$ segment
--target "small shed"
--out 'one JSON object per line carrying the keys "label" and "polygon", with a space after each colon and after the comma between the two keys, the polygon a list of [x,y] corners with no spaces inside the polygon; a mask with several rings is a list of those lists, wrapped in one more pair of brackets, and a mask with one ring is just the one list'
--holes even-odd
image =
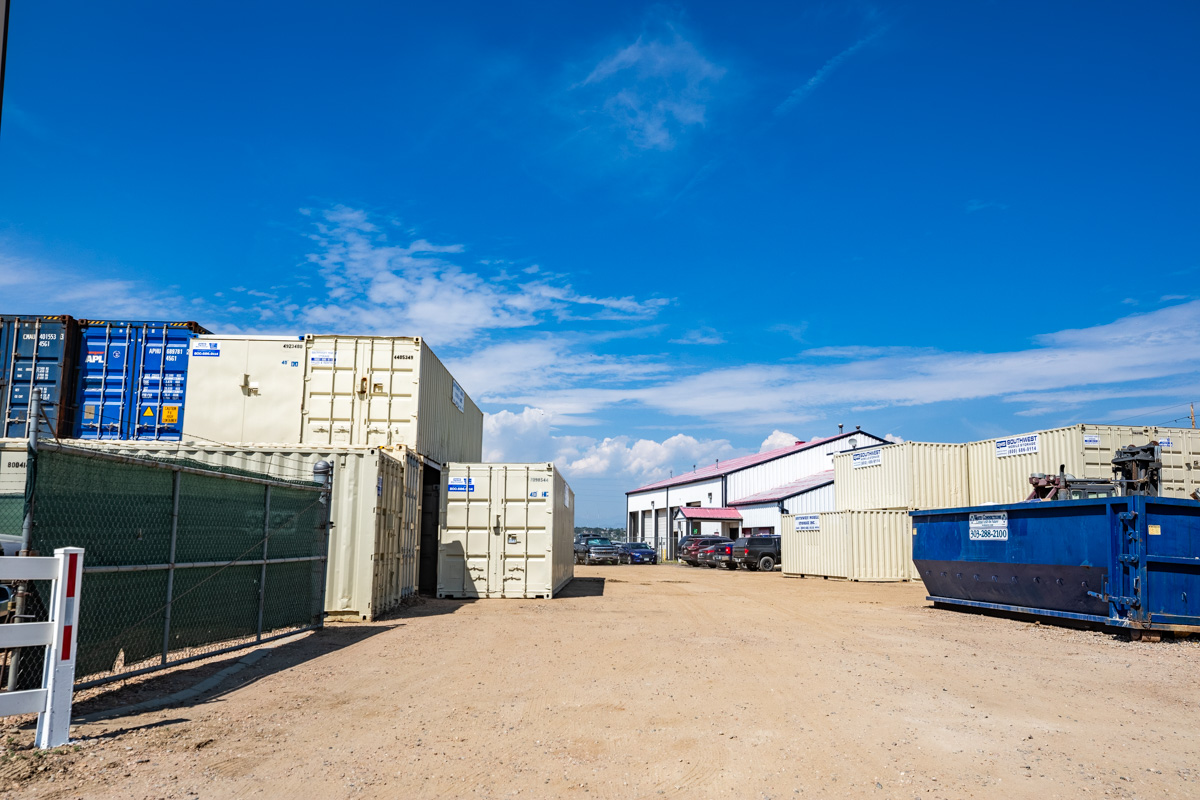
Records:
{"label": "small shed", "polygon": [[713,508],[691,507],[679,507],[675,513],[674,524],[679,538],[689,535],[718,535],[736,538],[742,526],[742,516],[737,509],[724,507]]}

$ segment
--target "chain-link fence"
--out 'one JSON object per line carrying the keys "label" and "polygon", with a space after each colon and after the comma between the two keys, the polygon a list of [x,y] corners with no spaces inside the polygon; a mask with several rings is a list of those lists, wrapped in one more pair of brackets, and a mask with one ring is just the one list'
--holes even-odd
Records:
{"label": "chain-link fence", "polygon": [[[77,676],[78,685],[92,685],[320,626],[323,616],[329,493],[316,481],[284,480],[239,469],[215,468],[183,459],[139,458],[43,443],[27,468],[33,472],[31,552],[42,555],[62,546],[85,547],[84,581],[81,590]],[[17,655],[15,677],[0,684],[13,688],[32,688],[40,683],[42,651],[26,648]],[[0,535],[21,531],[25,494],[0,493]],[[30,584],[24,598],[24,619],[45,619],[46,586]]]}

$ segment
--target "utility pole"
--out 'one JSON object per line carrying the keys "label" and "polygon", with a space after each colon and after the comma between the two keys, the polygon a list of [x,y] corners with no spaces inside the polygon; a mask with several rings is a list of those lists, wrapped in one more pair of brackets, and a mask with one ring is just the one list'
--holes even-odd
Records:
{"label": "utility pole", "polygon": [[3,112],[3,101],[5,78],[5,70],[8,34],[8,30],[9,10],[10,0],[0,0],[0,120],[2,120]]}
{"label": "utility pole", "polygon": [[1194,430],[1196,426],[1194,407],[1194,401],[1190,405],[1191,426]]}

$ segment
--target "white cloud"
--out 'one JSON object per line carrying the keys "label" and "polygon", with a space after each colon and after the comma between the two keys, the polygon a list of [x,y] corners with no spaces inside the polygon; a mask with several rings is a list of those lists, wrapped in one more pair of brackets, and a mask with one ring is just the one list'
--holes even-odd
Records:
{"label": "white cloud", "polygon": [[726,341],[715,329],[707,327],[701,328],[689,331],[679,338],[670,340],[670,344],[693,345],[715,345],[722,344]]}
{"label": "white cloud", "polygon": [[966,213],[973,213],[989,209],[1006,210],[1010,207],[1003,203],[995,201],[988,201],[977,199],[971,199],[965,205]]}
{"label": "white cloud", "polygon": [[726,70],[710,61],[694,45],[672,29],[659,39],[645,35],[600,61],[586,78],[573,88],[577,91],[595,98],[593,112],[606,118],[634,147],[644,150],[670,150],[685,130],[705,124],[712,86],[724,76]]}
{"label": "white cloud", "polygon": [[782,448],[792,445],[799,439],[792,434],[776,429],[762,442],[759,448],[760,453]]}
{"label": "white cloud", "polygon": [[825,62],[809,80],[792,92],[775,110],[776,114],[784,114],[802,101],[829,78],[829,76],[851,57],[880,37],[887,30],[886,26],[873,31]]}
{"label": "white cloud", "polygon": [[888,433],[883,438],[887,441],[893,443],[902,443],[906,440],[904,438],[894,434]]}
{"label": "white cloud", "polygon": [[673,471],[677,474],[719,459],[723,460],[739,454],[726,439],[701,440],[688,435],[677,434],[661,441],[623,436],[602,438],[554,435],[556,415],[542,408],[526,407],[519,413],[504,411],[484,416],[484,458],[490,461],[553,461],[568,478],[614,478],[623,480],[633,485],[665,478]]}

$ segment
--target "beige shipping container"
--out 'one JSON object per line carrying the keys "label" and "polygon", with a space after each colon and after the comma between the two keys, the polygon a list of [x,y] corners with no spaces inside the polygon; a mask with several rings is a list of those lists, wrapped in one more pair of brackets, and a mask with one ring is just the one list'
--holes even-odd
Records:
{"label": "beige shipping container", "polygon": [[345,620],[373,620],[399,606],[402,599],[417,592],[420,538],[422,462],[415,452],[405,447],[316,447],[267,444],[232,447],[218,444],[77,440],[63,443],[135,456],[144,455],[159,458],[185,458],[216,466],[238,468],[294,480],[313,480],[312,466],[323,460],[333,464],[332,530],[329,542],[325,607],[328,617]]}
{"label": "beige shipping container", "polygon": [[912,560],[911,520],[906,510],[857,510],[806,515],[783,515],[782,522],[781,553],[783,574],[788,577],[828,577],[859,581],[910,581],[919,577]]}
{"label": "beige shipping container", "polygon": [[1072,426],[968,443],[967,448],[970,495],[970,505],[1021,502],[1030,494],[1029,476],[1034,473],[1057,474],[1061,467],[1068,473],[1081,478],[1108,479],[1113,477],[1111,460],[1116,451],[1125,446],[1160,441],[1163,466],[1161,496],[1184,498],[1200,487],[1200,436],[1192,429],[1145,426],[1124,426],[1081,424]]}
{"label": "beige shipping container", "polygon": [[958,507],[970,504],[966,445],[922,442],[905,442],[842,453],[834,456],[836,511],[876,509],[923,509]]}
{"label": "beige shipping container", "polygon": [[574,498],[572,490],[551,463],[522,464],[449,463],[442,472],[437,596],[459,598],[505,597],[550,599],[574,577]]}
{"label": "beige shipping container", "polygon": [[263,442],[300,443],[306,344],[303,336],[239,336],[205,335],[191,340],[185,406],[183,440],[201,440],[226,443]]}
{"label": "beige shipping container", "polygon": [[306,352],[301,442],[315,446],[342,445],[404,445],[437,462],[478,462],[482,456],[483,414],[422,339],[407,337],[329,336],[308,336]]}

